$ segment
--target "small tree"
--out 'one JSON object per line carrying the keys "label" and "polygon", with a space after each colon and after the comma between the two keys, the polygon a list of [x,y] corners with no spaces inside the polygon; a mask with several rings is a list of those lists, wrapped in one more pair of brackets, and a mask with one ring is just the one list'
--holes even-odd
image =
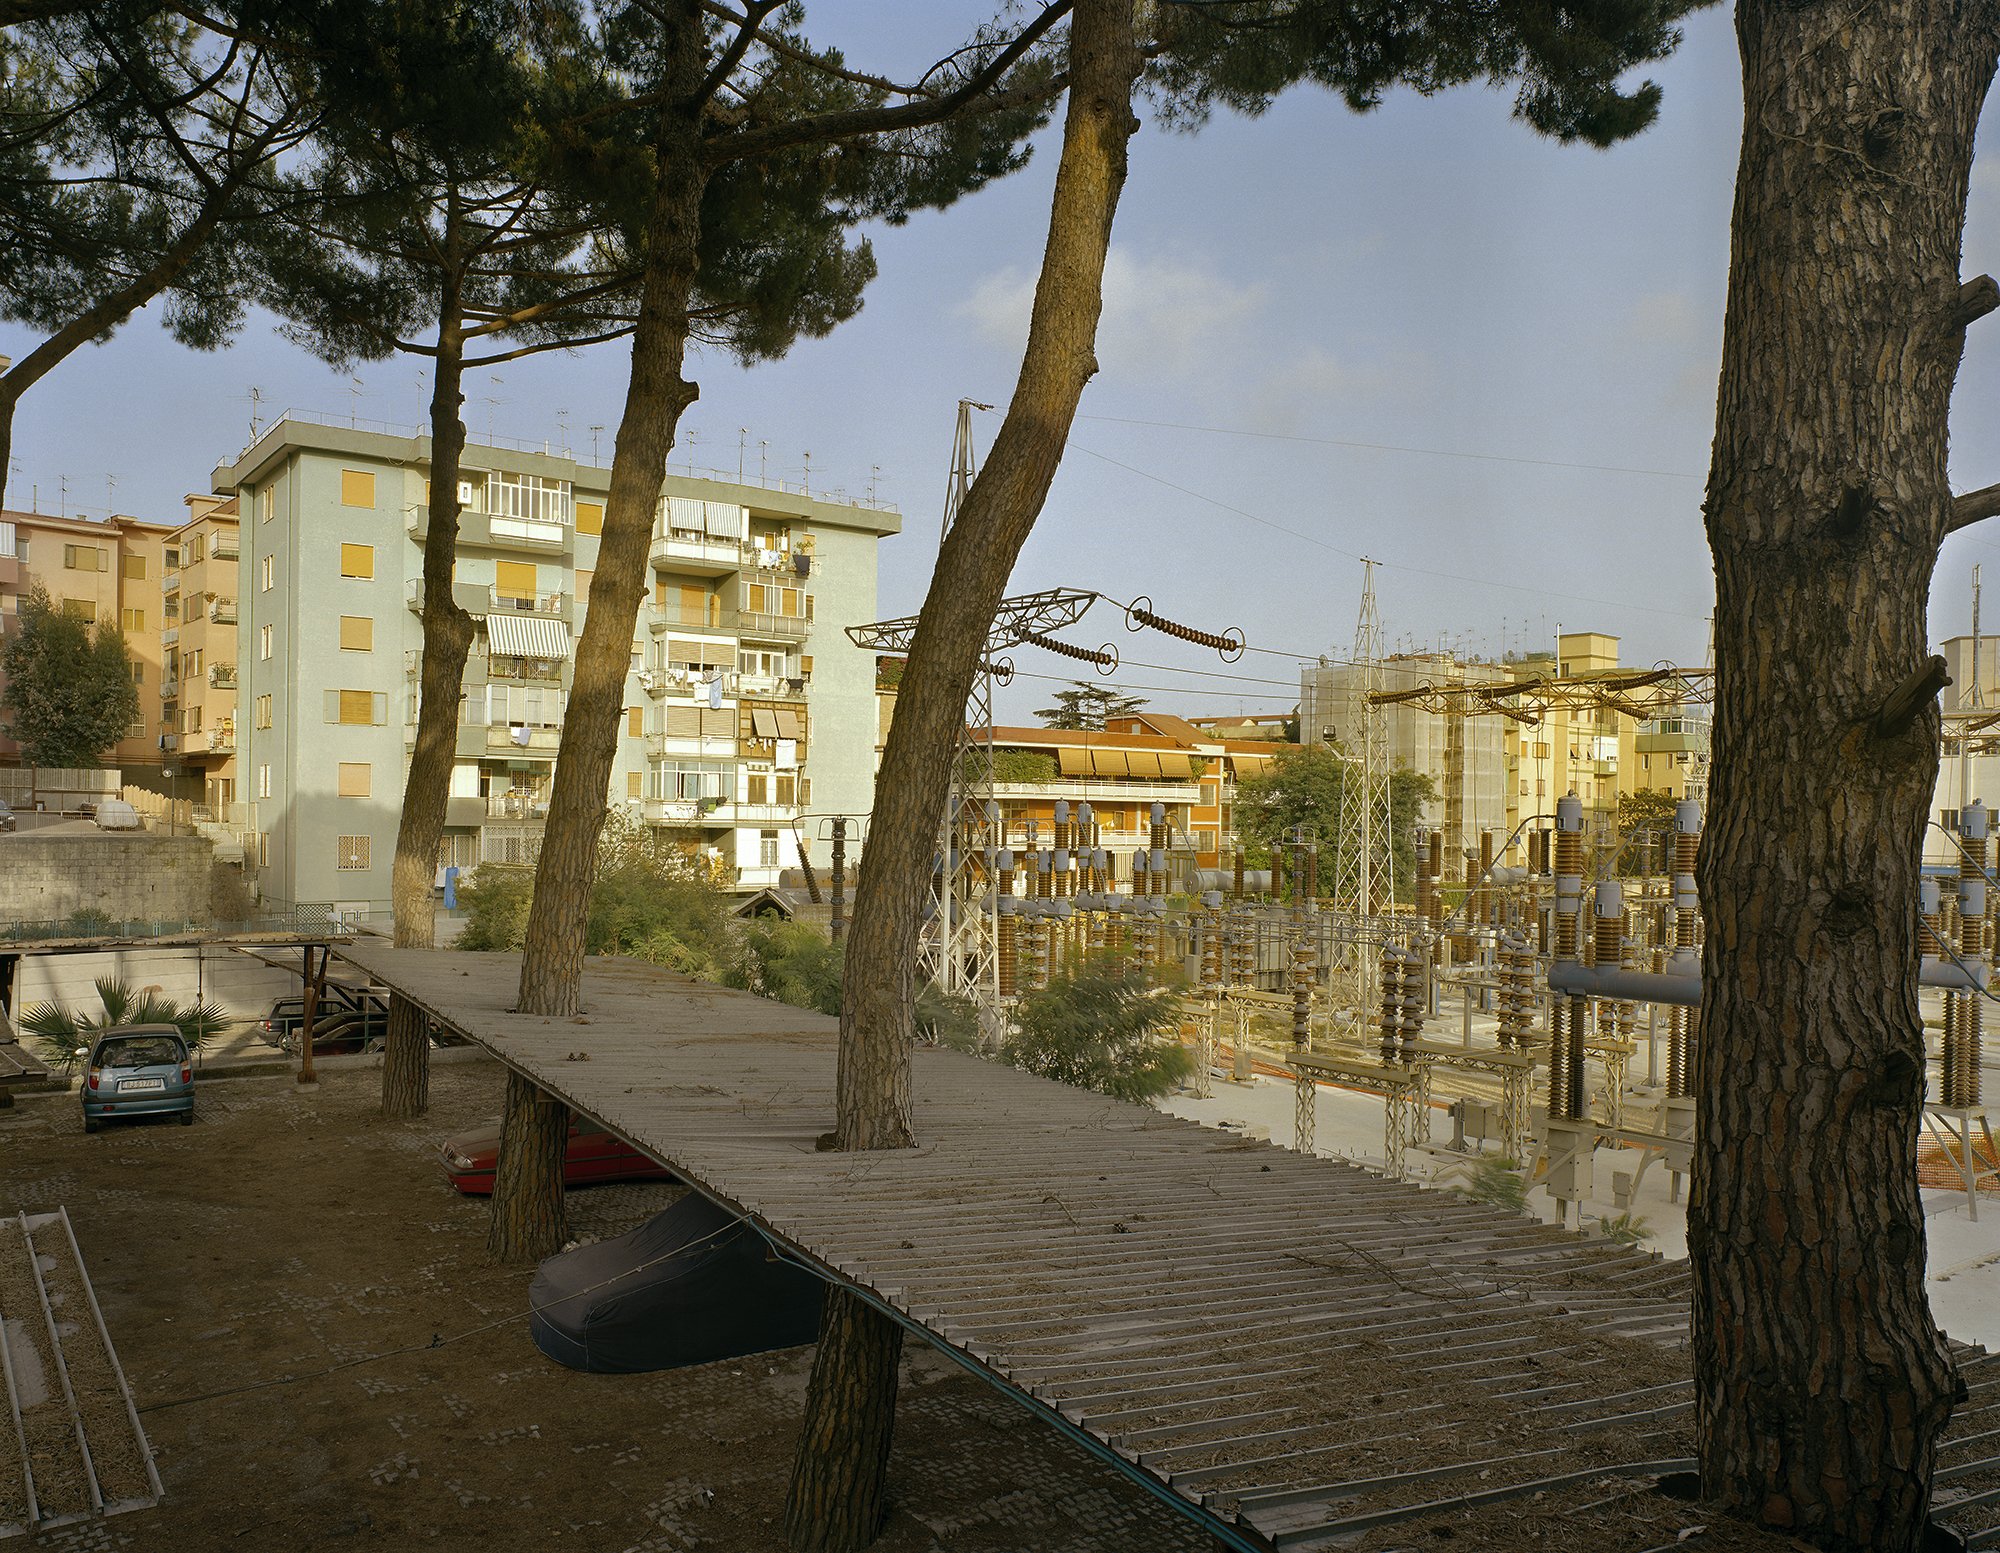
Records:
{"label": "small tree", "polygon": [[1659,836],[1673,832],[1677,800],[1666,790],[1648,788],[1618,795],[1616,830],[1619,846],[1617,873],[1627,876],[1649,872],[1658,854]]}
{"label": "small tree", "polygon": [[[1268,858],[1269,849],[1299,831],[1316,835],[1323,856],[1331,863],[1359,844],[1355,816],[1362,796],[1357,764],[1333,746],[1277,746],[1270,768],[1238,783],[1235,816],[1237,830],[1253,852]],[[1412,893],[1416,860],[1414,826],[1424,804],[1436,796],[1435,784],[1428,775],[1403,766],[1391,773],[1389,843],[1393,876],[1401,899]]]}
{"label": "small tree", "polygon": [[200,1052],[209,1037],[225,1029],[230,1020],[226,1009],[198,1001],[185,1005],[152,992],[137,992],[127,983],[115,977],[99,977],[94,982],[100,1008],[96,1014],[47,1001],[29,1006],[20,1017],[19,1028],[36,1041],[48,1066],[68,1074],[76,1066],[78,1048],[88,1048],[105,1031],[118,1025],[169,1024],[179,1031],[191,1052]]}
{"label": "small tree", "polygon": [[807,924],[784,921],[769,913],[744,931],[738,968],[729,977],[730,982],[791,1005],[837,1016],[840,1012],[842,987],[842,949]]}
{"label": "small tree", "polygon": [[1073,681],[1069,689],[1056,693],[1054,706],[1038,710],[1035,714],[1046,727],[1073,730],[1103,730],[1109,718],[1130,715],[1147,705],[1146,698],[1123,694],[1109,687],[1086,681]]}
{"label": "small tree", "polygon": [[1047,986],[1028,993],[1017,1005],[1014,1030],[1002,1045],[1001,1058],[1008,1064],[1061,1082],[1142,1104],[1166,1093],[1193,1073],[1196,1059],[1186,1047],[1159,1034],[1171,1019],[1175,994],[1171,988],[1155,986],[1144,966],[1109,955],[1092,957],[1053,976]]}
{"label": "small tree", "polygon": [[92,767],[140,718],[140,699],[133,680],[130,654],[116,623],[108,619],[92,625],[57,607],[39,581],[20,602],[20,630],[0,648],[0,669],[7,681],[0,708],[6,714],[5,731],[21,744],[24,764],[49,767]]}

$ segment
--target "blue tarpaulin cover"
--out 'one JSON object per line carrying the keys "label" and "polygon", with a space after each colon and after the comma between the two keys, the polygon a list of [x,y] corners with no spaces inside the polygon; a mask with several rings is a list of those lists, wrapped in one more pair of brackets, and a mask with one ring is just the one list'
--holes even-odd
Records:
{"label": "blue tarpaulin cover", "polygon": [[558,1255],[542,1263],[531,1285],[531,1333],[541,1352],[570,1368],[597,1373],[636,1373],[691,1365],[813,1342],[818,1332],[824,1282],[807,1268],[779,1259],[753,1226],[692,1192],[672,1207],[625,1235]]}

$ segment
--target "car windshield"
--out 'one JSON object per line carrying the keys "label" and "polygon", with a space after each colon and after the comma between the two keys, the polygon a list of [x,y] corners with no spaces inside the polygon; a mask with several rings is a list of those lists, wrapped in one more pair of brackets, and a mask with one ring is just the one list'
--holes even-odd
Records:
{"label": "car windshield", "polygon": [[100,1048],[99,1065],[111,1068],[136,1068],[149,1066],[178,1064],[184,1060],[184,1048],[179,1039],[173,1036],[160,1035],[124,1038],[108,1041]]}

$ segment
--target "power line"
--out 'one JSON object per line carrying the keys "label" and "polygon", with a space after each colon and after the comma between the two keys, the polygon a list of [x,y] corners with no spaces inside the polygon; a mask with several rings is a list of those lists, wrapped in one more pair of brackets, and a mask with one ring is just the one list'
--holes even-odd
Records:
{"label": "power line", "polygon": [[1612,473],[1671,479],[1703,479],[1702,475],[1689,472],[1596,464],[1380,443],[1121,417],[1077,415],[1078,420],[1314,445],[1472,461],[1489,462],[1578,471]]}
{"label": "power line", "polygon": [[[1646,612],[1682,619],[1707,621],[1707,615],[1591,596],[1565,593],[1535,586],[1511,583],[1495,577],[1475,577],[1402,563],[1381,561],[1382,565],[1400,572],[1519,592],[1541,599],[1559,599],[1626,611]],[[1319,547],[1347,559],[1359,561],[1364,558],[1305,531],[1301,531],[1104,454],[1071,440],[1067,447],[1135,475],[1258,524]]]}

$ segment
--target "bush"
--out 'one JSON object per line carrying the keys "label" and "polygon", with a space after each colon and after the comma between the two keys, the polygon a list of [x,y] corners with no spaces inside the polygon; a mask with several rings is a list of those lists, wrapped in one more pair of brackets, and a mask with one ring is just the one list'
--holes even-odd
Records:
{"label": "bush", "polygon": [[724,978],[728,983],[798,1007],[836,1016],[841,1012],[843,950],[809,926],[767,914],[745,928],[733,972]]}
{"label": "bush", "polygon": [[96,1015],[47,1001],[25,1008],[18,1023],[21,1031],[35,1040],[48,1067],[67,1074],[76,1066],[78,1047],[90,1047],[101,1032],[118,1025],[169,1023],[179,1031],[191,1052],[200,1053],[209,1037],[222,1031],[230,1021],[227,1011],[216,1005],[196,1002],[185,1006],[152,992],[138,993],[128,983],[113,977],[99,977],[94,983],[100,1007]]}
{"label": "bush", "polygon": [[1527,1189],[1514,1160],[1502,1156],[1481,1154],[1471,1167],[1471,1180],[1465,1194],[1473,1200],[1520,1213],[1527,1211]]}
{"label": "bush", "polygon": [[933,983],[927,982],[918,989],[914,1011],[914,1023],[917,1039],[975,1055],[983,1054],[983,1043],[976,1004],[962,995],[942,993]]}
{"label": "bush", "polygon": [[1026,994],[1015,1007],[1015,1029],[1002,1045],[1001,1060],[1026,1071],[1130,1101],[1146,1103],[1176,1087],[1194,1072],[1195,1055],[1176,1041],[1162,1040],[1157,1032],[1172,1020],[1173,989],[1153,986],[1145,968],[1117,956],[1092,956],[1058,973],[1047,986]]}

